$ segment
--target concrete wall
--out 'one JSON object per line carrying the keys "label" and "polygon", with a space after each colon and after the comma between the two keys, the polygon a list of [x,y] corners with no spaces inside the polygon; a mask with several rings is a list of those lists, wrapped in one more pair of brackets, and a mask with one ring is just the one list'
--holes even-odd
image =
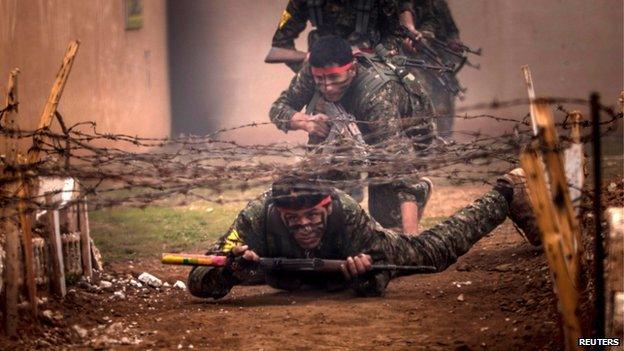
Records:
{"label": "concrete wall", "polygon": [[[483,47],[484,57],[474,60],[482,63],[482,70],[466,68],[460,74],[461,81],[468,87],[467,99],[458,106],[463,106],[494,99],[503,100],[527,96],[520,65],[528,64],[532,71],[537,94],[544,96],[575,97],[588,98],[591,91],[600,92],[603,104],[616,105],[618,96],[623,87],[624,3],[620,0],[603,0],[595,1],[573,0],[532,0],[524,1],[504,0],[498,1],[476,0],[468,1],[450,0],[449,4],[460,29],[462,39],[471,45]],[[458,123],[461,128],[485,128],[485,122],[472,122]],[[526,113],[526,109],[499,112],[511,115]]]}
{"label": "concrete wall", "polygon": [[[615,104],[617,95],[622,88],[623,6],[621,0],[531,0],[527,1],[507,0],[450,0],[449,4],[465,41],[473,46],[483,46],[484,56],[473,61],[480,62],[483,68],[479,71],[467,68],[460,73],[461,82],[469,89],[465,100],[460,106],[497,99],[501,100],[526,97],[520,66],[527,63],[532,67],[537,94],[586,98],[592,89],[602,93],[604,103]],[[287,0],[216,0],[206,1],[176,0],[170,2],[172,59],[174,127],[178,131],[201,133],[221,127],[238,125],[252,121],[267,122],[270,104],[288,84],[292,74],[285,66],[264,64],[263,59],[269,48],[271,38]],[[238,138],[245,142],[280,140],[305,140],[301,132],[284,134],[269,126],[238,133]],[[457,124],[460,129],[493,128],[483,120]],[[528,108],[496,111],[501,115],[520,116],[528,112]],[[297,47],[305,48],[304,40]]]}
{"label": "concrete wall", "polygon": [[143,28],[136,30],[125,30],[123,0],[0,0],[0,85],[4,91],[9,70],[18,66],[22,72],[19,79],[20,115],[20,128],[31,128],[36,126],[66,49],[70,40],[78,39],[82,42],[58,109],[69,124],[89,120],[97,121],[99,131],[156,136],[167,136],[170,131],[170,109],[167,66],[165,0],[143,1]]}

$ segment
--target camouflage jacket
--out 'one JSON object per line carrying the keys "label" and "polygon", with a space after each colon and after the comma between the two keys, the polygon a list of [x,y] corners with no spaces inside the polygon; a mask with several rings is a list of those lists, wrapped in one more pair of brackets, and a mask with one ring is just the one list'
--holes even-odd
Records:
{"label": "camouflage jacket", "polygon": [[[376,263],[386,263],[388,259],[383,250],[386,230],[368,216],[358,203],[342,191],[335,189],[332,194],[332,212],[328,217],[326,231],[318,248],[311,250],[303,250],[289,234],[272,204],[270,192],[265,193],[255,200],[251,201],[240,213],[226,234],[222,236],[208,253],[227,255],[235,245],[245,245],[262,257],[311,258],[342,259],[362,253],[370,254]],[[189,286],[194,294],[206,297],[221,297],[228,293],[232,286],[249,280],[257,274],[257,269],[252,265],[232,275],[225,268],[196,267],[189,277]],[[347,285],[339,272],[335,274],[308,272],[266,272],[266,280],[274,287],[291,290],[305,283],[328,288]],[[362,295],[381,295],[390,278],[389,272],[377,272],[351,282],[351,286]],[[193,281],[198,279],[202,282]]]}
{"label": "camouflage jacket", "polygon": [[[492,190],[444,221],[416,236],[410,236],[385,229],[369,217],[363,209],[351,197],[335,189],[332,195],[332,213],[328,218],[327,230],[318,249],[310,251],[302,250],[284,229],[282,224],[272,219],[270,194],[266,193],[250,203],[239,215],[227,233],[220,238],[209,253],[228,254],[235,245],[246,245],[261,256],[297,258],[307,258],[311,257],[341,259],[361,253],[370,254],[375,263],[386,263],[400,265],[424,265],[433,266],[439,271],[444,270],[470,249],[476,242],[503,222],[509,211],[508,200],[498,191]],[[251,277],[255,271],[252,265],[245,269],[233,273],[222,267],[195,267],[189,275],[189,290],[194,296],[219,298],[225,296],[234,285],[243,283]],[[314,276],[305,272],[278,272],[267,272],[266,282],[277,288],[291,290],[297,288],[304,281],[299,278],[308,278],[307,282],[316,282],[328,288],[331,281],[340,283],[340,277],[331,277],[326,274]],[[352,282],[351,286],[362,296],[382,295],[391,277],[398,276],[396,272],[387,272],[368,273]]]}
{"label": "camouflage jacket", "polygon": [[[302,0],[290,0],[286,8],[283,12],[272,40],[272,47],[295,49],[294,41],[306,27],[308,21],[312,22],[316,21],[311,16],[311,3],[316,3],[320,13],[321,23],[312,23],[316,28],[318,37],[331,34],[339,36],[347,40],[353,45],[360,47],[372,47],[379,42],[380,36],[389,21],[392,21],[399,11],[412,8],[411,1],[405,0],[371,0],[371,7],[368,11],[367,25],[363,33],[357,33],[357,22],[358,0],[320,0],[316,1]],[[308,49],[313,44],[309,42]]]}
{"label": "camouflage jacket", "polygon": [[426,30],[434,33],[438,39],[445,41],[450,39],[459,37],[459,31],[453,18],[449,7],[446,0],[414,0],[414,7],[416,27],[420,30]]}
{"label": "camouflage jacket", "polygon": [[[358,61],[356,76],[339,102],[346,111],[354,116],[367,144],[376,144],[402,136],[401,118],[411,118],[418,115],[427,117],[422,122],[426,124],[430,124],[428,100],[419,86],[409,87],[414,89],[411,95],[404,86],[395,79],[382,80],[378,71],[371,67],[366,67]],[[283,91],[271,107],[269,115],[271,120],[277,127],[285,132],[289,130],[290,121],[294,114],[299,111],[311,101],[316,91],[309,64],[306,64],[292,80],[287,90]]]}

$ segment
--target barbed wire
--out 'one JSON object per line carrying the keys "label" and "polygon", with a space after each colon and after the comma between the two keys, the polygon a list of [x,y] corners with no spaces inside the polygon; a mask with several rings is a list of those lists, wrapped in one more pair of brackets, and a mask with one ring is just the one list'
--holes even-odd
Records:
{"label": "barbed wire", "polygon": [[[184,135],[173,138],[156,138],[98,132],[96,122],[86,121],[67,126],[60,114],[55,115],[62,132],[55,132],[50,129],[25,131],[6,128],[0,124],[0,138],[10,140],[33,139],[33,145],[29,152],[37,152],[42,156],[39,162],[11,164],[3,157],[1,161],[0,188],[0,206],[4,208],[14,207],[22,200],[31,211],[58,207],[60,203],[46,204],[43,193],[34,191],[26,196],[19,197],[16,187],[22,180],[34,185],[42,178],[74,178],[80,186],[65,205],[80,202],[85,195],[93,209],[121,205],[141,207],[175,198],[181,204],[196,200],[224,203],[251,200],[257,193],[247,195],[246,190],[266,187],[275,179],[294,172],[306,176],[325,179],[325,184],[343,188],[399,182],[413,183],[423,175],[448,180],[451,184],[470,183],[489,183],[503,172],[516,166],[519,150],[532,139],[528,115],[511,118],[488,113],[468,114],[472,111],[526,106],[528,111],[528,98],[471,105],[457,110],[456,118],[466,120],[484,119],[488,121],[488,131],[455,130],[456,142],[446,143],[438,139],[430,143],[422,141],[435,137],[431,135],[389,138],[377,143],[355,146],[347,140],[315,146],[313,151],[307,144],[282,141],[248,145],[225,138],[224,134],[268,125],[272,122],[255,122],[220,129],[204,136]],[[539,100],[555,106],[558,128],[563,131],[571,127],[569,106],[587,105],[588,100],[572,98],[548,98]],[[623,117],[609,106],[601,106],[603,134],[611,133]],[[564,132],[560,148],[565,148],[571,140]],[[14,106],[0,110],[0,122],[4,117]],[[581,121],[580,128],[590,127],[589,121]],[[416,146],[406,153],[406,145]],[[590,142],[587,134],[580,141]],[[361,126],[379,122],[360,122]],[[61,190],[53,190],[53,194],[59,195]],[[383,135],[368,135],[378,139]]]}

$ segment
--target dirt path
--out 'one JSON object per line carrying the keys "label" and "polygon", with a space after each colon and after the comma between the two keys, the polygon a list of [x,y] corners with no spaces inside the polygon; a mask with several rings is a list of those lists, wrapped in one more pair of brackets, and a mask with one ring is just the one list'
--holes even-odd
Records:
{"label": "dirt path", "polygon": [[[47,318],[44,327],[32,329],[19,343],[0,341],[0,349],[42,347],[68,347],[123,349],[177,349],[316,350],[386,349],[391,350],[562,350],[555,304],[544,258],[540,250],[525,244],[508,220],[480,242],[454,265],[439,274],[404,277],[391,282],[384,298],[355,298],[348,292],[327,294],[314,291],[286,293],[263,286],[237,287],[224,299],[217,301],[196,299],[180,289],[170,288],[157,289],[133,286],[126,281],[146,271],[172,284],[177,280],[185,280],[188,267],[161,266],[156,260],[112,263],[105,278],[114,283],[110,288],[98,289],[85,285],[74,287],[63,305],[50,301],[43,304],[41,308],[61,312],[62,316]],[[484,191],[486,187],[438,188],[427,216],[446,216]],[[113,293],[125,289],[123,299]],[[79,331],[87,334],[80,338]]]}

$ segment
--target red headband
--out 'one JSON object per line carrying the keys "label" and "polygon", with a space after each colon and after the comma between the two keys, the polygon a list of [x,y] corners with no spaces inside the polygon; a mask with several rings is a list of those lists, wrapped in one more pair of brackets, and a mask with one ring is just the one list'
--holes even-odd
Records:
{"label": "red headband", "polygon": [[328,195],[320,201],[315,205],[309,208],[307,208],[300,210],[293,210],[289,208],[285,207],[278,207],[281,211],[288,212],[292,212],[309,211],[307,210],[323,207],[332,202],[332,200],[331,195]]}
{"label": "red headband", "polygon": [[312,66],[311,69],[312,74],[317,76],[321,75],[336,74],[345,72],[350,69],[353,65],[353,61],[342,66],[336,67],[325,67],[321,68]]}

